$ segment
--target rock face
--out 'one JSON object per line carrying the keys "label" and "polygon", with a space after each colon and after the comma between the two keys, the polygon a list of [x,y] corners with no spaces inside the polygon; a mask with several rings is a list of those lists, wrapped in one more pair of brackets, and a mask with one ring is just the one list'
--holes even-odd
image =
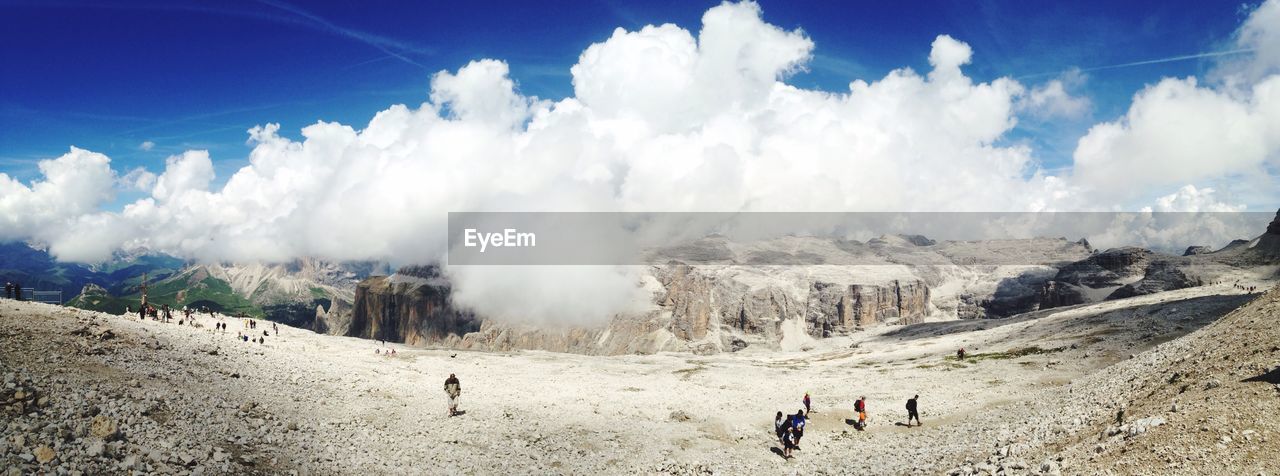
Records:
{"label": "rock face", "polygon": [[449,303],[450,287],[435,267],[406,267],[394,275],[370,277],[357,285],[349,324],[343,335],[411,344],[422,344],[441,341],[451,336],[457,336],[479,330],[479,322],[469,313],[455,309]]}
{"label": "rock face", "polygon": [[1038,309],[1042,306],[1044,289],[1055,274],[1055,270],[1051,269],[1027,270],[1011,278],[1000,281],[993,295],[981,303],[983,310],[983,317],[994,318],[1006,317]]}
{"label": "rock face", "polygon": [[1095,289],[1112,286],[1121,286],[1126,279],[1141,275],[1154,254],[1149,250],[1133,247],[1125,247],[1106,250],[1096,254],[1084,260],[1062,267],[1053,280],[1084,286]]}
{"label": "rock face", "polygon": [[1045,309],[1068,306],[1085,303],[1087,299],[1081,287],[1066,282],[1050,281],[1045,284],[1039,296],[1039,308]]}
{"label": "rock face", "polygon": [[823,337],[851,332],[866,325],[916,323],[930,312],[930,287],[920,279],[896,279],[860,284],[819,280],[806,281],[807,292],[798,296],[784,281],[762,284],[748,279],[716,274],[724,268],[707,269],[675,263],[649,269],[658,286],[651,309],[614,317],[598,327],[531,327],[493,320],[453,307],[450,298],[450,286],[435,267],[405,267],[394,275],[370,277],[357,285],[352,308],[317,309],[315,330],[325,333],[416,344],[440,345],[457,348],[498,351],[528,349],[595,354],[651,353],[661,351],[688,351],[703,353],[739,350],[754,344],[777,348],[784,337],[781,323],[797,319],[808,336]]}
{"label": "rock face", "polygon": [[922,280],[906,281],[895,280],[886,284],[862,284],[842,285],[815,281],[810,288],[806,318],[810,335],[817,337],[828,337],[834,334],[843,334],[860,327],[884,323],[910,323],[917,322],[928,313],[929,290]]}
{"label": "rock face", "polygon": [[1185,288],[1202,284],[1199,279],[1189,277],[1176,263],[1168,261],[1155,261],[1148,266],[1142,279],[1136,282],[1124,285],[1111,293],[1106,299],[1117,299]]}
{"label": "rock face", "polygon": [[1108,296],[1121,287],[1138,280],[1144,275],[1149,264],[1156,255],[1152,251],[1134,247],[1113,248],[1094,254],[1083,260],[1063,266],[1052,279],[1044,283],[1039,296],[1039,308],[1044,309],[1099,300],[1100,296]]}
{"label": "rock face", "polygon": [[1256,256],[1268,262],[1274,262],[1280,259],[1280,211],[1278,211],[1276,217],[1268,226],[1265,233],[1257,238],[1257,243],[1250,249]]}
{"label": "rock face", "polygon": [[706,337],[713,313],[712,296],[712,286],[708,279],[687,265],[676,265],[667,273],[658,273],[658,279],[665,289],[667,294],[661,299],[660,305],[669,309],[674,317],[670,331],[676,338],[684,340],[699,340]]}

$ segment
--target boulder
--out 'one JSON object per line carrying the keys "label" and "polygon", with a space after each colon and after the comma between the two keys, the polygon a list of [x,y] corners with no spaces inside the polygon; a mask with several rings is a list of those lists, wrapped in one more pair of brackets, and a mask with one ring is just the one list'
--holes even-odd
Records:
{"label": "boulder", "polygon": [[89,431],[90,435],[105,441],[109,441],[114,439],[119,436],[118,428],[115,422],[111,419],[104,415],[97,415],[91,421]]}

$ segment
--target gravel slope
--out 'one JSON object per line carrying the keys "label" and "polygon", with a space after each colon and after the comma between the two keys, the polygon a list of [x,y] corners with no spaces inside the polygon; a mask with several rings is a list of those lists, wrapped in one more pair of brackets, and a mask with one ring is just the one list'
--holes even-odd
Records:
{"label": "gravel slope", "polygon": [[[709,356],[683,354],[601,357],[535,352],[497,353],[459,352],[396,346],[396,358],[374,353],[378,343],[284,327],[264,345],[235,340],[240,321],[231,319],[228,334],[213,333],[214,318],[202,317],[195,328],[31,303],[0,302],[0,417],[0,464],[13,473],[97,474],[136,471],[188,474],[387,474],[396,473],[549,474],[654,473],[797,474],[1088,473],[1096,469],[1135,473],[1092,447],[1119,405],[1144,386],[1128,372],[1156,353],[1143,353],[1197,329],[1249,300],[1226,287],[1209,286],[1087,306],[1049,310],[1000,321],[955,321],[880,328],[854,337],[823,340],[806,352],[747,351]],[[775,411],[794,413],[805,390],[813,395],[816,413],[796,458],[786,461],[775,453],[771,422]],[[450,372],[462,379],[464,417],[446,418],[442,385]],[[847,424],[853,400],[861,394],[870,400],[870,430],[858,433]],[[919,393],[925,427],[902,428],[904,400]],[[1246,445],[1213,450],[1266,470]],[[1129,416],[1143,418],[1164,402],[1133,400]],[[1274,388],[1241,384],[1242,395],[1276,399]],[[961,345],[979,358],[957,363],[948,357]],[[1261,406],[1255,418],[1275,423],[1274,407]],[[1240,379],[1221,378],[1221,389],[1231,391]],[[1156,437],[1176,422],[1154,428],[1142,437]],[[1255,442],[1271,427],[1257,427]]]}

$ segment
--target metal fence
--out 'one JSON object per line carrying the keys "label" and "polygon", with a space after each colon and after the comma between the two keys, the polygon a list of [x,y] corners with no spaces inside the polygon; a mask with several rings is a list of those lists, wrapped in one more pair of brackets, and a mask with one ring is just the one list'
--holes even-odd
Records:
{"label": "metal fence", "polygon": [[21,294],[24,301],[40,302],[60,305],[64,303],[62,290],[46,291],[39,291],[34,288],[21,288]]}

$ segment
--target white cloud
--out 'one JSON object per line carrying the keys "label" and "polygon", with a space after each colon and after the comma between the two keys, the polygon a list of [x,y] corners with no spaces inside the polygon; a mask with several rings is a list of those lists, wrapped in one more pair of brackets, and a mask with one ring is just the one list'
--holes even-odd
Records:
{"label": "white cloud", "polygon": [[1174,193],[1156,199],[1156,204],[1154,208],[1149,207],[1144,211],[1169,212],[1240,212],[1246,209],[1245,204],[1231,204],[1218,201],[1215,195],[1215,190],[1211,188],[1202,188],[1198,189],[1192,185],[1186,185]]}
{"label": "white cloud", "polygon": [[123,176],[118,179],[118,185],[125,190],[131,190],[150,191],[152,187],[155,183],[158,176],[142,167],[136,167]]}
{"label": "white cloud", "polygon": [[150,151],[154,148],[156,144],[151,141],[144,141],[137,147],[143,151]]}
{"label": "white cloud", "polygon": [[44,178],[26,185],[0,172],[0,240],[48,239],[59,235],[67,221],[78,216],[95,212],[100,204],[111,198],[116,177],[109,164],[110,160],[105,155],[71,147],[68,153],[54,159],[42,160],[37,164]]}
{"label": "white cloud", "polygon": [[[1128,207],[1220,173],[1245,173],[1274,158],[1280,80],[1259,83],[1246,100],[1202,88],[1193,80],[1167,80],[1139,94],[1124,119],[1096,126],[1080,143],[1073,176],[1053,177],[1041,170],[1030,147],[1003,143],[1028,101],[1062,113],[1079,107],[1061,80],[1031,90],[1009,78],[977,83],[961,69],[975,54],[969,45],[943,34],[933,42],[927,74],[901,68],[876,81],[855,80],[840,94],[796,88],[784,81],[811,57],[814,45],[801,31],[787,31],[764,22],[755,3],[725,4],[709,9],[697,34],[673,25],[649,26],[633,32],[619,29],[602,42],[588,46],[572,69],[574,96],[553,102],[521,95],[504,62],[484,59],[434,76],[428,102],[415,109],[397,104],[377,114],[363,129],[323,121],[302,129],[300,141],[281,137],[275,124],[250,129],[250,161],[216,190],[209,153],[195,150],[171,157],[159,177],[131,172],[125,181],[150,186],[151,194],[116,213],[97,212],[115,179],[104,156],[77,149],[52,163],[78,162],[74,168],[50,166],[41,192],[0,175],[1,239],[42,238],[61,259],[100,260],[116,247],[143,246],[201,260],[277,261],[303,255],[342,260],[376,258],[421,263],[441,259],[446,250],[445,223],[448,211],[500,210],[769,211],[1025,211]],[[458,301],[493,315],[543,322],[605,318],[634,304],[631,271],[606,267],[558,270],[458,267],[449,271],[458,284]],[[1171,198],[1169,207],[1205,198]]]}
{"label": "white cloud", "polygon": [[1227,87],[1232,88],[1247,89],[1269,76],[1280,73],[1280,0],[1266,0],[1252,11],[1234,36],[1236,49],[1250,49],[1252,53],[1241,58],[1227,61],[1220,65],[1214,75],[1222,78]]}
{"label": "white cloud", "polygon": [[1033,88],[1019,103],[1019,109],[1041,119],[1052,119],[1056,118],[1073,119],[1080,119],[1088,113],[1092,106],[1091,101],[1086,97],[1072,95],[1067,89],[1067,82],[1062,79],[1055,79]]}

